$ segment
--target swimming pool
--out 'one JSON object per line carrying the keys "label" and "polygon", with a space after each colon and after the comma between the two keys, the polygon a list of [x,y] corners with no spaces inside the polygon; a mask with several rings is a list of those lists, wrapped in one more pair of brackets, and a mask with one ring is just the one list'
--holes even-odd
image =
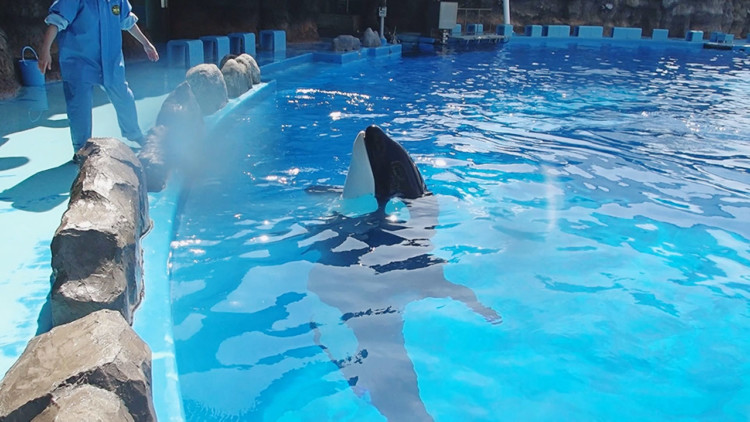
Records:
{"label": "swimming pool", "polygon": [[[194,180],[183,200],[170,260],[175,344],[184,409],[188,420],[430,420],[662,420],[692,418],[743,420],[750,410],[750,244],[750,61],[745,53],[571,45],[534,45],[512,42],[501,49],[342,65],[308,64],[277,75],[277,95],[236,113],[205,157],[206,171]],[[415,206],[394,202],[387,220],[364,216],[341,217],[337,195],[307,193],[309,185],[343,185],[356,132],[376,123],[410,152],[434,196]]]}

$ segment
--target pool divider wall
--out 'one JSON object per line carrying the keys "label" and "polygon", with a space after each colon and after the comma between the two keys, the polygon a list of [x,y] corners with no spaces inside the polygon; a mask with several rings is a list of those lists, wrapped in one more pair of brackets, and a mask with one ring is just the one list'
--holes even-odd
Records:
{"label": "pool divider wall", "polygon": [[[511,33],[506,39],[524,42],[544,42],[548,40],[568,44],[579,42],[584,42],[590,45],[594,43],[627,46],[681,47],[690,49],[699,48],[714,48],[744,50],[750,49],[750,34],[746,43],[740,43],[734,44],[734,35],[717,32],[712,32],[710,39],[705,41],[703,31],[688,30],[683,38],[669,38],[669,30],[659,28],[653,29],[650,37],[644,36],[642,28],[638,27],[614,27],[608,37],[604,35],[602,26],[578,26],[573,28],[573,35],[569,36],[569,25],[526,25],[522,34]],[[507,30],[498,25],[498,33],[502,32],[507,35]]]}
{"label": "pool divider wall", "polygon": [[566,38],[570,36],[570,25],[545,25],[543,27],[542,36],[552,38]]}
{"label": "pool divider wall", "polygon": [[603,26],[579,26],[574,28],[574,36],[578,38],[601,39],[603,36]]}
{"label": "pool divider wall", "polygon": [[715,42],[703,39],[702,31],[688,31],[685,38],[669,38],[669,31],[665,29],[654,29],[650,37],[643,35],[641,28],[618,27],[612,29],[612,33],[608,36],[599,33],[599,27],[582,26],[573,28],[573,35],[568,37],[564,35],[550,36],[542,34],[542,25],[527,25],[524,34],[515,34],[507,39],[512,42],[531,45],[535,44],[550,45],[558,44],[563,45],[581,44],[590,46],[597,45],[606,45],[626,47],[651,47],[660,48],[669,47],[689,49],[716,48],[742,50],[747,50],[750,46],[745,44],[736,44],[733,37],[717,35],[716,39],[721,41]]}
{"label": "pool divider wall", "polygon": [[642,37],[642,28],[628,27],[613,27],[611,36],[613,39],[630,40],[640,40]]}

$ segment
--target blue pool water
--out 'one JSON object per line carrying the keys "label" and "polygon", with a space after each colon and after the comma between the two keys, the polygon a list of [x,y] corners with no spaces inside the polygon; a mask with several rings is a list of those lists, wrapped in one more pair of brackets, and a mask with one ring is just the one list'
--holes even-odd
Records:
{"label": "blue pool water", "polygon": [[[355,63],[344,66],[304,65],[277,75],[277,95],[239,111],[212,142],[213,153],[203,157],[207,168],[192,185],[184,201],[170,259],[175,343],[184,407],[188,420],[317,421],[391,421],[644,420],[745,420],[750,411],[750,110],[750,60],[746,54],[696,50],[628,49],[609,46],[539,46],[513,42],[498,50]],[[412,204],[392,203],[389,219],[338,214],[344,209],[335,194],[306,193],[310,185],[343,185],[356,132],[376,123],[410,152],[434,196]]]}

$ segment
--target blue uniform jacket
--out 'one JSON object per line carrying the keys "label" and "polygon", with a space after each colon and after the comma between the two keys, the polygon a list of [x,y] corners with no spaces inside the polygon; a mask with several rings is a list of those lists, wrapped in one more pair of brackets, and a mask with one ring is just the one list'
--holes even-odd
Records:
{"label": "blue uniform jacket", "polygon": [[57,39],[59,47],[60,63],[63,80],[74,82],[87,82],[108,85],[125,82],[124,61],[122,50],[122,30],[129,30],[137,21],[128,0],[55,0],[50,7],[46,23],[56,25],[59,30]]}

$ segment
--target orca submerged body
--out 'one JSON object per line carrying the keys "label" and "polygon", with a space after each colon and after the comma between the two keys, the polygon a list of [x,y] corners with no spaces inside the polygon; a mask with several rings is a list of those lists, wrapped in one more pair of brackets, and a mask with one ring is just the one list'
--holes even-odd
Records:
{"label": "orca submerged body", "polygon": [[[406,349],[403,334],[403,311],[409,303],[426,298],[450,298],[460,301],[492,323],[501,323],[501,317],[492,309],[481,304],[471,289],[446,280],[443,271],[445,261],[431,254],[433,247],[430,239],[434,234],[438,216],[437,198],[430,194],[416,166],[403,147],[391,139],[378,126],[370,126],[365,132],[361,132],[355,141],[352,160],[342,195],[344,199],[352,199],[362,195],[374,195],[378,203],[378,211],[355,218],[338,215],[325,224],[326,231],[334,234],[312,244],[322,255],[309,274],[308,289],[319,296],[322,301],[341,311],[341,321],[353,331],[358,341],[357,351],[349,357],[332,356],[324,344],[319,344],[338,366],[356,393],[369,396],[372,403],[389,421],[432,421],[420,397],[416,373]],[[401,197],[409,212],[408,221],[392,221],[386,217],[385,204],[393,197]]]}

